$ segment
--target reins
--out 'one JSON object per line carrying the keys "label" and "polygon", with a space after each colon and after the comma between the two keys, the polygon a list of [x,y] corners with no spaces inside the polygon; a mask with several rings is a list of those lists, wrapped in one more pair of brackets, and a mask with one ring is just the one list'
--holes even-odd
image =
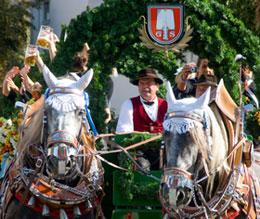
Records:
{"label": "reins", "polygon": [[205,180],[211,175],[212,175],[220,170],[220,169],[225,163],[236,151],[239,147],[241,147],[244,142],[245,142],[246,138],[243,137],[239,142],[234,145],[232,149],[219,166],[215,168],[215,169],[208,172],[208,175],[207,175],[199,180],[197,182],[199,183]]}
{"label": "reins", "polygon": [[162,134],[160,134],[156,136],[150,138],[135,144],[125,147],[123,147],[117,144],[112,141],[109,140],[105,137],[113,137],[113,136],[129,134],[141,133],[143,132],[129,132],[127,133],[106,134],[101,134],[95,137],[94,140],[95,141],[99,139],[100,138],[104,139],[107,143],[114,147],[120,148],[118,149],[109,151],[105,150],[101,150],[94,152],[96,153],[85,155],[77,155],[80,156],[91,156],[98,155],[109,154],[114,153],[123,152],[123,150],[125,150],[127,151],[138,147],[142,145],[158,139],[162,137]]}
{"label": "reins", "polygon": [[[113,167],[124,171],[134,171],[132,170],[126,169],[121,167],[106,160],[105,158],[101,157],[101,155],[114,153],[123,152],[124,152],[129,159],[133,162],[141,173],[147,176],[152,178],[160,183],[160,179],[154,176],[150,173],[146,171],[143,167],[140,166],[128,152],[128,150],[130,150],[138,147],[142,145],[158,139],[162,137],[162,134],[155,136],[140,142],[126,147],[123,147],[116,143],[106,138],[107,137],[112,137],[118,135],[118,134],[113,134],[109,133],[111,134],[103,134],[99,135],[94,138],[94,143],[97,139],[101,138],[108,144],[118,149],[110,151],[94,151],[87,145],[83,145],[86,147],[90,150],[91,153],[87,154],[78,154],[78,156],[96,156],[104,162]],[[139,132],[130,132],[126,133],[119,133],[120,136],[121,135],[137,133],[141,133]]]}

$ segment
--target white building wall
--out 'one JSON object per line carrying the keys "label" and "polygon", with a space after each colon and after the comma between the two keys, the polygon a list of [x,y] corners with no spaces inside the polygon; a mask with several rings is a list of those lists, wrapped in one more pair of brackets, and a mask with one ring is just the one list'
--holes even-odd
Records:
{"label": "white building wall", "polygon": [[121,106],[126,99],[139,95],[138,88],[138,87],[130,83],[130,79],[123,75],[120,75],[119,73],[118,77],[114,77],[112,78],[114,85],[113,93],[111,99],[111,110],[113,110],[118,117],[119,115]]}
{"label": "white building wall", "polygon": [[53,31],[59,35],[61,32],[61,24],[64,24],[69,25],[71,19],[76,17],[78,15],[85,11],[87,6],[90,6],[90,9],[99,5],[104,1],[100,0],[54,0],[50,1],[50,26],[55,29]]}
{"label": "white building wall", "polygon": [[[54,29],[54,33],[60,36],[61,30],[61,25],[64,24],[69,25],[71,19],[76,18],[76,16],[80,14],[84,11],[85,11],[87,6],[91,8],[98,6],[102,3],[103,3],[103,0],[42,0],[41,3],[41,8],[39,9],[32,9],[32,13],[34,17],[32,21],[36,29],[32,29],[31,34],[31,43],[35,43],[41,25],[46,25],[50,26]],[[48,5],[49,11],[50,12],[45,11],[44,5]],[[48,13],[47,17],[46,13]],[[31,0],[34,1],[36,0]]]}

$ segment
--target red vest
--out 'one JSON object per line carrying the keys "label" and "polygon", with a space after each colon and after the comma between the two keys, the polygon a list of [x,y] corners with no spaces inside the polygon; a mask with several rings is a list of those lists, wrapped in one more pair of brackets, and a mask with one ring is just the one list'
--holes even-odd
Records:
{"label": "red vest", "polygon": [[136,96],[138,97],[131,98],[131,99],[133,106],[133,117],[134,131],[146,132],[155,133],[161,133],[163,128],[162,126],[163,120],[164,122],[164,117],[167,111],[167,104],[166,100],[157,97],[158,99],[158,107],[157,120],[154,122],[152,121],[146,112],[140,100],[140,96]]}

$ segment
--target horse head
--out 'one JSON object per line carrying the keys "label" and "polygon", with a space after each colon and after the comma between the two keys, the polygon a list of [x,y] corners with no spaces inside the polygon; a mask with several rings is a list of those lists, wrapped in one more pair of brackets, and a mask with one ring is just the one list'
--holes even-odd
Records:
{"label": "horse head", "polygon": [[209,197],[213,189],[213,182],[216,176],[215,174],[205,180],[203,180],[206,175],[222,162],[226,155],[227,151],[227,146],[224,138],[221,134],[222,132],[213,112],[208,105],[210,97],[210,88],[199,98],[188,98],[176,100],[171,87],[170,83],[168,83],[167,100],[168,104],[167,119],[163,122],[164,129],[163,134],[165,145],[165,158],[163,171],[159,193],[161,201],[164,207],[169,214],[179,212],[181,209],[191,205],[197,205],[199,202],[195,196],[194,190],[200,188],[207,189],[209,196],[205,195]]}
{"label": "horse head", "polygon": [[43,136],[47,136],[43,141],[46,146],[47,154],[46,171],[49,176],[57,180],[73,180],[77,175],[77,164],[79,167],[80,159],[76,157],[80,150],[80,144],[82,128],[82,123],[86,124],[86,114],[85,109],[86,101],[84,97],[84,90],[88,85],[93,75],[92,68],[81,78],[77,82],[66,78],[59,80],[50,72],[46,72],[49,74],[44,74],[44,78],[50,90],[44,104],[44,121]]}

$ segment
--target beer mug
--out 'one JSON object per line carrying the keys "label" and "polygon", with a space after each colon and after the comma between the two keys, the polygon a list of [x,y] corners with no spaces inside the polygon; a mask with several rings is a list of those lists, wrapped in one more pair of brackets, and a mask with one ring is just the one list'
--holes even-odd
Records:
{"label": "beer mug", "polygon": [[54,31],[53,30],[51,27],[43,25],[42,24],[37,38],[36,45],[44,49],[48,49],[48,42],[50,34]]}
{"label": "beer mug", "polygon": [[25,65],[34,66],[36,62],[37,50],[37,46],[35,45],[29,44],[26,49],[25,55],[25,59],[24,61]]}

